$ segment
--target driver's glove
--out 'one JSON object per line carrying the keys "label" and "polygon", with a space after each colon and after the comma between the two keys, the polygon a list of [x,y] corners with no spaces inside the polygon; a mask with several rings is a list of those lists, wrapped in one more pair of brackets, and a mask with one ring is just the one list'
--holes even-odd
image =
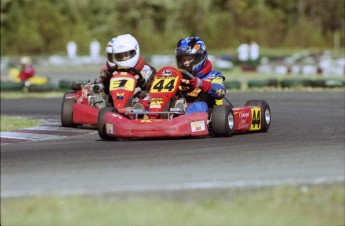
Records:
{"label": "driver's glove", "polygon": [[211,83],[207,81],[200,79],[196,77],[195,77],[189,81],[189,82],[193,88],[196,88],[200,87],[201,88],[203,92],[208,92],[211,88]]}

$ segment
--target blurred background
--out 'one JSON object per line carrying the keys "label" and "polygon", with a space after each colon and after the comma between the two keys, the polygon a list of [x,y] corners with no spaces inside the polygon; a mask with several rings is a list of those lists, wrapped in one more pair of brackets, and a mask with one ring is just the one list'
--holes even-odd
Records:
{"label": "blurred background", "polygon": [[[307,69],[307,73],[322,73],[322,68],[325,73],[344,77],[345,59],[344,55],[345,39],[345,0],[182,0],[21,0],[1,0],[1,67],[2,71],[16,64],[21,56],[26,55],[31,56],[36,66],[87,65],[91,64],[99,65],[105,63],[105,45],[111,38],[121,34],[129,33],[136,37],[140,45],[142,55],[157,68],[166,65],[175,65],[174,56],[174,51],[177,41],[183,37],[196,35],[202,38],[206,44],[211,60],[215,62],[218,69],[230,69],[238,65],[242,65],[242,69],[255,70],[264,73],[303,73],[302,68],[297,69],[292,67],[296,63],[315,67]],[[260,46],[260,56],[257,60],[250,62],[240,62],[238,58],[240,44],[253,40]],[[75,55],[68,59],[67,46],[72,40],[75,45]],[[92,57],[91,48],[91,42],[96,42],[100,45],[99,49]]]}

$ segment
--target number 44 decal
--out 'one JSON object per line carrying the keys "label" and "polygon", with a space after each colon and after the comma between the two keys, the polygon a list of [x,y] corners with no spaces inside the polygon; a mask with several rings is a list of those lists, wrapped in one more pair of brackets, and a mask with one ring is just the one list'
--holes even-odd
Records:
{"label": "number 44 decal", "polygon": [[260,108],[252,108],[251,111],[252,116],[252,120],[250,130],[260,130],[261,128],[261,112]]}
{"label": "number 44 decal", "polygon": [[175,87],[177,82],[177,78],[175,77],[157,77],[159,78],[155,78],[151,91],[152,92],[171,92]]}

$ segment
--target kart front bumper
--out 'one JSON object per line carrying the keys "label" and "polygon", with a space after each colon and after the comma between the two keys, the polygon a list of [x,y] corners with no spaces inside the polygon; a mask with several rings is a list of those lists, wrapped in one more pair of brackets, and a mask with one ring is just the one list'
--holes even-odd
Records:
{"label": "kart front bumper", "polygon": [[179,116],[172,119],[135,119],[131,120],[119,114],[115,113],[107,112],[104,117],[105,132],[109,136],[121,138],[146,138],[169,137],[208,136],[208,128],[207,124],[208,118],[208,114],[205,112],[196,113],[184,115]]}

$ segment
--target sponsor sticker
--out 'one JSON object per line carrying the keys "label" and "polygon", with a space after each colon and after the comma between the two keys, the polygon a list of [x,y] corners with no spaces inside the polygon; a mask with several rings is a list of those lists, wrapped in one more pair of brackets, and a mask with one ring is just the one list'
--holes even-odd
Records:
{"label": "sponsor sticker", "polygon": [[191,131],[194,132],[205,131],[206,129],[205,122],[203,121],[198,121],[194,122],[191,122]]}
{"label": "sponsor sticker", "polygon": [[252,108],[251,111],[252,116],[252,120],[250,128],[251,132],[253,130],[260,130],[261,128],[261,109],[259,108]]}
{"label": "sponsor sticker", "polygon": [[140,120],[139,121],[139,122],[144,123],[150,123],[155,122],[160,123],[158,122],[163,122],[163,120],[159,119],[142,119]]}
{"label": "sponsor sticker", "polygon": [[113,134],[113,124],[111,124],[107,123],[106,126],[106,133],[111,134]]}
{"label": "sponsor sticker", "polygon": [[169,70],[163,70],[161,74],[165,76],[169,76],[173,74],[173,71]]}

